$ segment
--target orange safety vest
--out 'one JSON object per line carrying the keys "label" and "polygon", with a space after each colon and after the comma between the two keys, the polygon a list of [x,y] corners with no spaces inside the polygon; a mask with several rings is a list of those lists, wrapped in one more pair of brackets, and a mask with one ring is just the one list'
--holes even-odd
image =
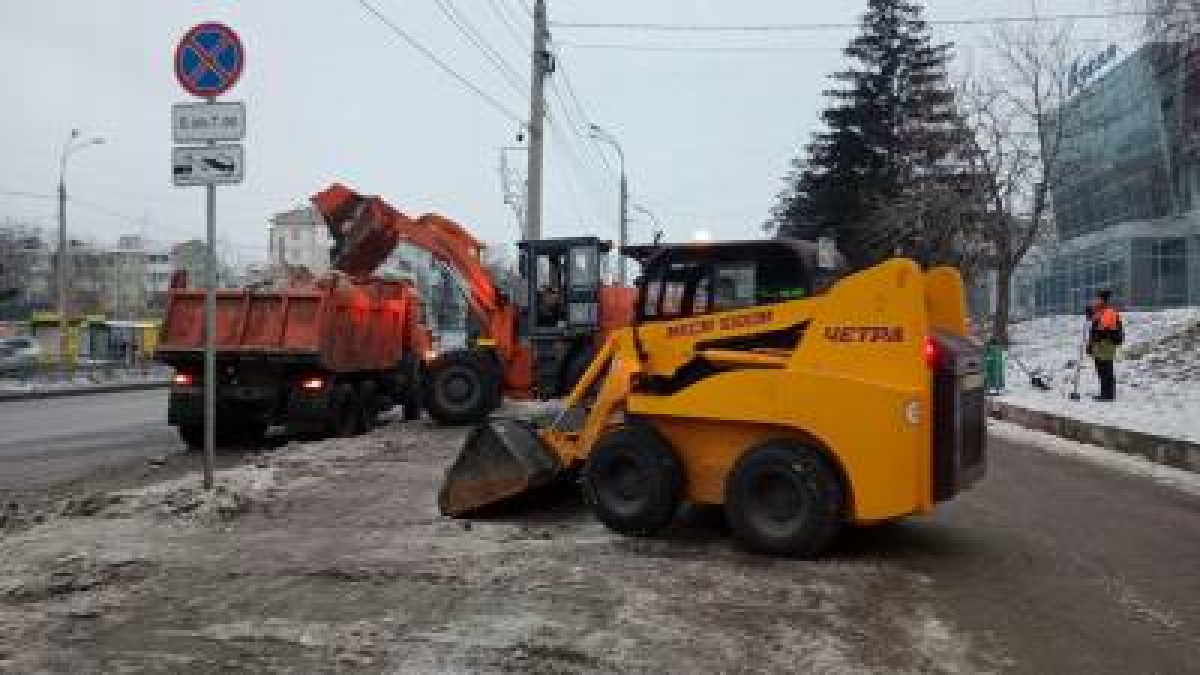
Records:
{"label": "orange safety vest", "polygon": [[1114,330],[1120,325],[1120,316],[1116,309],[1109,307],[1104,307],[1096,318],[1097,326],[1103,330]]}

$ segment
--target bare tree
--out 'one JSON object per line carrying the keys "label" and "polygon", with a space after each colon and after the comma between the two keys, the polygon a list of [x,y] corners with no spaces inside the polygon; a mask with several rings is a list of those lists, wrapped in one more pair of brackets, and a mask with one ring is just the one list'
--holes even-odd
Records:
{"label": "bare tree", "polygon": [[1080,119],[1079,114],[1068,114],[1069,100],[1070,28],[1036,25],[1021,29],[1004,29],[997,31],[992,47],[998,62],[997,73],[977,76],[962,86],[959,97],[970,132],[967,137],[972,149],[965,156],[976,166],[975,174],[981,177],[976,186],[984,211],[978,231],[996,274],[992,336],[1000,343],[1007,344],[1014,272],[1035,243],[1046,234],[1053,221],[1049,196],[1079,163],[1088,161],[1069,140],[1088,126],[1102,121]]}
{"label": "bare tree", "polygon": [[1135,9],[1146,13],[1144,32],[1150,40],[1180,42],[1195,38],[1200,34],[1200,0],[1133,0],[1130,4],[1134,5]]}

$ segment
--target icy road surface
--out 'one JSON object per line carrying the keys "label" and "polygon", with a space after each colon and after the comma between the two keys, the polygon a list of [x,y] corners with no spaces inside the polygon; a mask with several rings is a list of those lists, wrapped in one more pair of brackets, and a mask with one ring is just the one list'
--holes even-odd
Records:
{"label": "icy road surface", "polygon": [[624,538],[605,531],[567,490],[543,506],[473,523],[445,520],[434,511],[434,492],[464,433],[417,423],[385,427],[359,439],[300,444],[253,453],[220,474],[221,490],[205,497],[191,475],[70,498],[38,518],[15,521],[0,537],[0,672],[11,673],[711,673],[1067,673],[1194,672],[1200,629],[1200,499],[1185,490],[1038,447],[1038,437],[994,436],[989,477],[977,489],[928,517],[846,533],[828,559],[816,562],[766,558],[740,551],[713,513],[699,513],[661,539]]}

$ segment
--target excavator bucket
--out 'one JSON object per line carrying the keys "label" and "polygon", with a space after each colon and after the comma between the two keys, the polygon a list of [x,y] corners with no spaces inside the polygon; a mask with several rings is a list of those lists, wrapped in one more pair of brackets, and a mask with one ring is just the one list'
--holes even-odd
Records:
{"label": "excavator bucket", "polygon": [[447,471],[439,497],[439,509],[444,516],[461,517],[554,481],[562,473],[563,466],[555,454],[540,436],[536,427],[530,422],[514,419],[492,419],[471,431],[459,456]]}

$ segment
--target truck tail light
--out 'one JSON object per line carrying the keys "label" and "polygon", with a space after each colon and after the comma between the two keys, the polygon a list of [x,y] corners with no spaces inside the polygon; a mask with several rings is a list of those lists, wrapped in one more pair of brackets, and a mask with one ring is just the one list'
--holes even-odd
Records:
{"label": "truck tail light", "polygon": [[306,392],[317,392],[323,389],[326,385],[324,378],[317,376],[312,376],[301,379],[299,387]]}
{"label": "truck tail light", "polygon": [[925,336],[922,348],[922,356],[927,366],[932,370],[937,370],[942,366],[944,351],[942,346],[933,336]]}
{"label": "truck tail light", "polygon": [[174,386],[179,387],[191,387],[194,383],[194,377],[191,373],[180,371],[174,374],[172,381]]}

